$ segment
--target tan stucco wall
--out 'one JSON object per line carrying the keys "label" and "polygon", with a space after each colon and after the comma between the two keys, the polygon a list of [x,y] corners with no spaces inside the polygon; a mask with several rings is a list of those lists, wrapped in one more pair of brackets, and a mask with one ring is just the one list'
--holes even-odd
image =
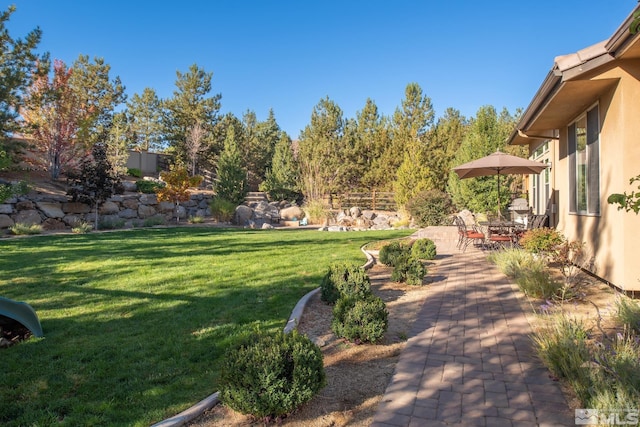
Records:
{"label": "tan stucco wall", "polygon": [[569,214],[569,174],[567,154],[567,128],[560,129],[560,138],[555,149],[552,172],[552,187],[557,193],[557,228],[570,240],[584,241],[594,260],[594,272],[624,290],[640,290],[640,215],[619,211],[606,201],[609,194],[633,190],[628,181],[632,176],[640,175],[640,101],[640,61],[621,61],[621,66],[614,67],[594,78],[620,78],[619,85],[598,99],[600,118],[600,179],[601,213],[599,217]]}

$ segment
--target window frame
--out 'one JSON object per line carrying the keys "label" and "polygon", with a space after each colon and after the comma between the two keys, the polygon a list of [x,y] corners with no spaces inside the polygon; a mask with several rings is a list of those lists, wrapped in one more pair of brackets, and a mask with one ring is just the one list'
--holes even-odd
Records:
{"label": "window frame", "polygon": [[[568,125],[567,151],[568,155],[569,203],[569,213],[573,215],[590,216],[601,216],[600,171],[600,125],[599,104],[597,102]],[[584,193],[586,209],[579,209],[579,205],[578,164],[579,158],[577,128],[576,123],[585,120],[585,141],[584,164],[585,184]]]}

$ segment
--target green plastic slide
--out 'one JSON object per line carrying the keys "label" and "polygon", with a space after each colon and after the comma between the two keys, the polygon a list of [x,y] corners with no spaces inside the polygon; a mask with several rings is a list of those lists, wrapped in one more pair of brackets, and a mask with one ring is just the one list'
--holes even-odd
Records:
{"label": "green plastic slide", "polygon": [[24,302],[15,301],[4,297],[0,297],[0,315],[13,319],[20,323],[30,330],[35,337],[42,337],[43,333],[41,325],[35,310],[28,304]]}

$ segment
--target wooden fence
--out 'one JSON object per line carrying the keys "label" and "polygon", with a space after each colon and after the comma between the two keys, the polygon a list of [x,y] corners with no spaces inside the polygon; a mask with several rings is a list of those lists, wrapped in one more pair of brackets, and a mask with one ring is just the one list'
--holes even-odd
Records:
{"label": "wooden fence", "polygon": [[395,201],[393,192],[374,192],[363,192],[339,194],[334,194],[330,195],[329,200],[332,209],[347,209],[356,206],[362,209],[389,211],[394,211],[398,209]]}

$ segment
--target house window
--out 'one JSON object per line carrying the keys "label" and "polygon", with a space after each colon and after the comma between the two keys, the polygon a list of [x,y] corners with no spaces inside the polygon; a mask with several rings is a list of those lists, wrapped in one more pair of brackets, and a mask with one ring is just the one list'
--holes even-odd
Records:
{"label": "house window", "polygon": [[[533,213],[538,214],[548,214],[547,210],[551,195],[550,188],[550,168],[546,168],[539,174],[532,175],[532,203]],[[535,149],[531,157],[532,160],[538,161],[543,163],[550,164],[549,141],[546,141]]]}
{"label": "house window", "polygon": [[599,122],[598,109],[597,105],[569,126],[568,133],[569,175],[570,198],[569,205],[571,213],[596,215],[600,214],[599,154]]}

